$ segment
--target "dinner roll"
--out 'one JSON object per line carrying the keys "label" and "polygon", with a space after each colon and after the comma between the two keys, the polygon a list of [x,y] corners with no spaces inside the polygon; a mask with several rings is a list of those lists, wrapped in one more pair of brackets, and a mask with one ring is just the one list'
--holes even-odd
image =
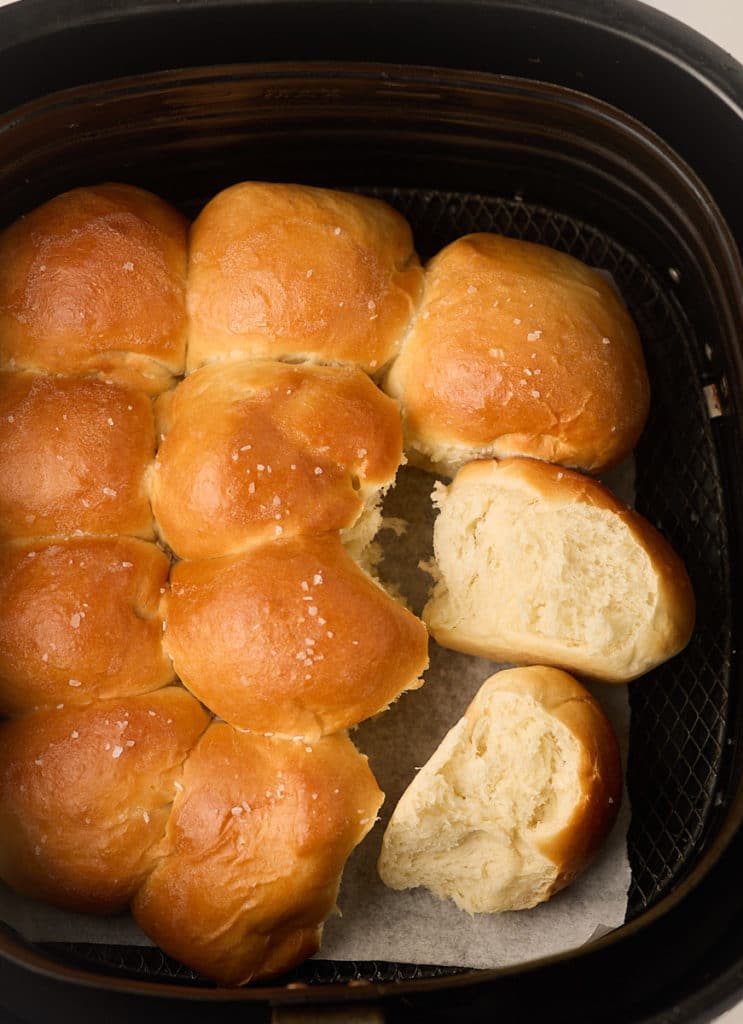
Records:
{"label": "dinner roll", "polygon": [[376,507],[382,494],[393,482],[403,454],[399,409],[357,368],[309,366],[259,360],[211,364],[194,373],[160,401],[158,422],[162,440],[150,477],[152,505],[160,533],[177,555],[191,559],[236,553],[268,539],[348,528],[351,541],[364,531],[362,520],[372,518],[372,534],[382,518]]}
{"label": "dinner roll", "polygon": [[496,660],[520,663],[541,662],[557,665],[607,682],[624,682],[636,678],[685,647],[692,633],[695,609],[692,587],[683,564],[662,536],[640,515],[623,505],[602,485],[578,473],[529,459],[473,462],[461,469],[448,489],[438,484],[433,497],[440,510],[434,526],[434,551],[438,581],[422,616],[441,645]]}
{"label": "dinner roll", "polygon": [[127,185],[105,184],[63,193],[17,221],[0,235],[0,368],[42,370],[69,374],[97,372],[157,392],[167,386],[172,376],[183,372],[186,340],[185,291],[187,223],[182,216],[155,195]]}
{"label": "dinner roll", "polygon": [[239,727],[256,731],[313,737],[350,727],[387,707],[404,690],[418,687],[427,662],[427,634],[424,625],[367,576],[347,554],[335,533],[317,537],[273,542],[242,555],[174,565],[165,606],[166,628],[164,644],[183,683],[221,718]]}
{"label": "dinner roll", "polygon": [[470,914],[528,909],[542,902],[574,880],[602,846],[615,820],[621,799],[622,777],[618,744],[609,721],[588,692],[566,673],[551,668],[531,667],[500,672],[486,680],[466,712],[410,784],[394,810],[384,836],[378,866],[381,879],[394,890],[424,886],[441,899],[451,899]]}
{"label": "dinner roll", "polygon": [[526,455],[595,472],[620,461],[634,448],[646,421],[649,404],[649,386],[641,345],[634,322],[612,287],[596,272],[572,257],[543,246],[491,234],[474,234],[458,239],[435,256],[426,269],[425,291],[420,310],[403,350],[389,373],[385,389],[402,402],[407,442],[423,465],[449,475],[467,461],[484,456]]}
{"label": "dinner roll", "polygon": [[141,928],[169,954],[223,984],[236,985],[283,972],[317,951],[324,919],[334,910],[342,869],[350,853],[372,827],[383,798],[365,759],[344,735],[329,736],[313,744],[241,733],[220,722],[210,726],[185,765],[182,792],[177,795],[168,825],[164,855],[135,898],[132,911]]}
{"label": "dinner roll", "polygon": [[0,540],[65,535],[77,532],[85,534],[125,534],[152,539],[152,519],[144,481],[145,468],[154,455],[154,425],[151,403],[141,391],[91,378],[56,377],[26,373],[0,373]]}
{"label": "dinner roll", "polygon": [[150,694],[44,710],[0,724],[0,876],[21,893],[73,911],[105,914],[122,910],[159,856],[158,846],[181,778],[184,759],[210,720],[198,703],[181,688],[169,687]]}
{"label": "dinner roll", "polygon": [[162,621],[158,610],[170,567],[168,558],[154,544],[123,538],[74,538],[64,541],[44,541],[0,546],[0,713],[27,711],[36,706],[86,701],[96,697],[119,697],[153,690],[173,680],[172,664],[162,649]]}
{"label": "dinner roll", "polygon": [[355,364],[375,374],[396,354],[420,295],[422,274],[407,221],[382,201],[356,195],[299,185],[245,182],[222,191],[207,204],[191,228],[189,256],[188,305],[190,320],[188,363],[189,371],[216,359],[235,356],[305,359],[323,362]]}

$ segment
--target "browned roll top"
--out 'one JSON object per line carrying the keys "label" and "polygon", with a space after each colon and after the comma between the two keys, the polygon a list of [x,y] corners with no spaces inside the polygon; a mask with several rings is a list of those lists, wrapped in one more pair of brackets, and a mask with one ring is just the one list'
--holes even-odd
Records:
{"label": "browned roll top", "polygon": [[69,374],[97,373],[139,386],[155,394],[184,370],[186,337],[185,293],[187,224],[183,217],[158,197],[128,185],[106,184],[63,193],[18,220],[0,235],[0,368],[29,369]]}

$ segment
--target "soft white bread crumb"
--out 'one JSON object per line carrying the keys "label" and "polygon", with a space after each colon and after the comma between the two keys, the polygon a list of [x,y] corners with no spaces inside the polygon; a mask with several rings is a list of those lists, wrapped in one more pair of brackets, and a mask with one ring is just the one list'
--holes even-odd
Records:
{"label": "soft white bread crumb", "polygon": [[462,469],[449,487],[437,486],[433,497],[440,510],[433,532],[438,581],[422,615],[436,640],[446,647],[514,663],[544,662],[611,682],[630,681],[677,653],[689,642],[694,622],[694,596],[684,566],[661,535],[639,515],[623,506],[605,487],[580,474],[530,459],[472,462]]}
{"label": "soft white bread crumb", "polygon": [[394,889],[424,886],[443,899],[450,898],[462,909],[474,913],[527,909],[540,903],[571,882],[600,849],[615,819],[621,796],[621,766],[616,736],[599,706],[571,676],[553,668],[531,667],[500,672],[486,680],[462,719],[451,730],[399,800],[384,836],[378,867],[383,882]]}

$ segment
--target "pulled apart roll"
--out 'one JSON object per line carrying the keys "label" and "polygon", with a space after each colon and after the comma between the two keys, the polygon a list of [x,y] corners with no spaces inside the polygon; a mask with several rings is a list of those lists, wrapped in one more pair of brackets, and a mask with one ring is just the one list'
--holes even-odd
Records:
{"label": "pulled apart roll", "polygon": [[392,483],[403,456],[399,408],[357,368],[298,365],[263,360],[213,364],[194,373],[159,402],[159,430],[163,439],[149,481],[154,513],[162,536],[178,556],[191,559],[233,554],[274,538],[346,529],[359,554],[382,520],[377,506],[382,494]]}
{"label": "pulled apart roll", "polygon": [[235,985],[279,974],[318,950],[323,921],[334,909],[343,867],[350,853],[372,827],[383,798],[366,761],[345,735],[332,735],[312,744],[239,732],[220,722],[209,727],[186,763],[182,790],[176,797],[163,846],[163,856],[134,899],[132,910],[137,921],[163,950],[223,984]]}
{"label": "pulled apart roll", "polygon": [[382,880],[395,890],[423,886],[472,914],[528,909],[546,900],[573,881],[601,848],[615,820],[621,799],[622,777],[618,743],[608,719],[587,691],[566,673],[550,668],[532,667],[502,671],[486,680],[461,720],[454,726],[402,796],[393,813],[384,836],[378,866]]}
{"label": "pulled apart roll", "polygon": [[382,201],[356,195],[299,185],[244,182],[222,191],[208,203],[192,226],[190,238],[188,304],[190,320],[188,370],[227,356],[305,359],[313,361],[355,364],[375,374],[396,355],[420,296],[423,274],[414,250],[411,230],[405,219]]}
{"label": "pulled apart roll", "polygon": [[384,388],[402,403],[407,445],[423,466],[451,475],[465,462],[485,456],[526,455],[595,472],[620,461],[631,452],[644,427],[649,408],[649,385],[638,333],[630,315],[612,287],[599,274],[572,257],[543,246],[491,234],[474,234],[458,239],[437,254],[427,266],[425,292],[417,318],[401,354],[391,369]]}
{"label": "pulled apart roll", "polygon": [[169,687],[150,694],[40,711],[0,725],[0,877],[22,893],[72,911],[105,914],[123,910],[160,855],[159,847],[182,774],[184,760],[211,718],[182,688]]}
{"label": "pulled apart roll", "polygon": [[433,497],[440,511],[433,528],[437,582],[422,615],[436,640],[444,646],[500,661],[549,663],[609,682],[627,682],[683,650],[692,635],[695,611],[693,591],[684,566],[669,544],[642,516],[624,506],[604,486],[580,474],[530,459],[473,462],[461,469],[448,489],[438,484]]}
{"label": "pulled apart roll", "polygon": [[162,647],[162,619],[158,611],[170,568],[169,560],[156,545],[129,538],[77,538],[0,546],[0,713],[28,712],[37,706],[85,702],[95,697],[118,697],[150,691],[173,681],[173,668]]}
{"label": "pulled apart roll", "polygon": [[402,691],[418,687],[427,664],[427,632],[423,624],[362,571],[343,548],[336,533],[323,536],[271,543],[241,555],[196,562],[180,562],[172,568],[170,593],[166,597],[164,645],[185,685],[219,716],[235,726],[255,731],[314,737],[350,727],[386,708]]}
{"label": "pulled apart roll", "polygon": [[139,390],[91,378],[57,377],[25,373],[0,373],[0,540],[79,534],[126,534],[149,539],[154,537],[151,511],[145,485],[145,470],[155,451],[154,422],[150,400]]}
{"label": "pulled apart roll", "polygon": [[105,184],[63,193],[21,218],[0,234],[0,368],[40,370],[68,374],[100,373],[155,393],[170,385],[172,376],[184,372],[186,336],[185,296],[187,221],[170,206],[149,192],[122,184]]}

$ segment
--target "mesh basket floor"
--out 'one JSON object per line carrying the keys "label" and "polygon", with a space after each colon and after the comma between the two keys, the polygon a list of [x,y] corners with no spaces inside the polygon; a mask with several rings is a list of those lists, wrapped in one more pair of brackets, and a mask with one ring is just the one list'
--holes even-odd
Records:
{"label": "mesh basket floor", "polygon": [[[610,273],[635,318],[642,336],[652,389],[651,415],[636,454],[637,509],[664,533],[686,563],[697,596],[698,614],[694,637],[684,653],[629,687],[632,716],[628,778],[632,814],[627,846],[632,872],[627,918],[632,919],[658,901],[693,867],[713,831],[721,797],[718,788],[725,747],[729,697],[731,616],[728,580],[729,566],[719,468],[702,389],[697,344],[668,287],[663,270],[655,270],[599,230],[560,213],[511,199],[417,190],[384,188],[359,190],[383,198],[405,215],[411,224],[422,261],[459,236],[474,231],[493,231],[554,247]],[[173,983],[204,983],[196,974],[154,949],[101,945],[49,943],[45,948],[88,969],[130,977],[145,977]],[[317,960],[306,963],[285,980],[313,984],[364,979],[375,983],[458,974],[458,968],[382,963],[333,963]]]}

